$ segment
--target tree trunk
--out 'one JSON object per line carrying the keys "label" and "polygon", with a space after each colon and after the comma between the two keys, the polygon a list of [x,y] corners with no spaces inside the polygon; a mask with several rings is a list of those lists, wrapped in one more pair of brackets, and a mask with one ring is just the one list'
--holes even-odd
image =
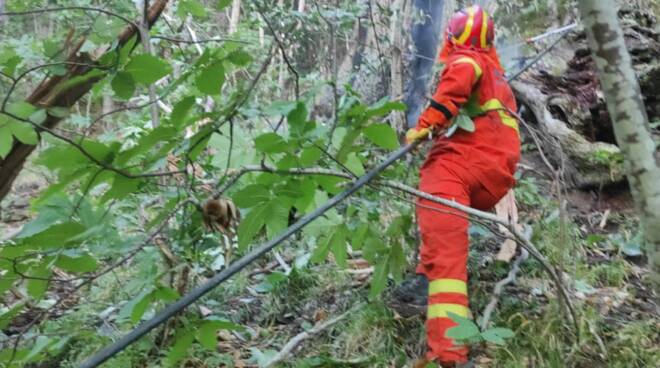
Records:
{"label": "tree trunk", "polygon": [[[405,4],[405,0],[394,0],[391,10],[392,12],[390,23],[391,57],[391,65],[390,70],[391,76],[390,95],[394,100],[402,97],[404,90],[402,57],[403,43],[402,27],[403,13]],[[404,113],[400,111],[393,111],[392,116],[393,126],[397,132],[402,133],[406,131],[406,123]]]}
{"label": "tree trunk", "polygon": [[601,85],[612,121],[617,142],[623,154],[626,174],[639,213],[647,243],[647,253],[652,272],[652,279],[655,289],[660,290],[660,278],[658,274],[660,267],[660,186],[660,159],[655,156],[655,144],[652,138],[644,104],[638,82],[633,69],[630,55],[625,46],[623,35],[617,16],[617,8],[612,0],[585,0],[577,2],[584,22],[591,50],[598,72]]}
{"label": "tree trunk", "polygon": [[238,25],[240,17],[240,13],[241,1],[239,0],[233,0],[233,2],[231,10],[231,15],[229,29],[229,34],[236,32]]}
{"label": "tree trunk", "polygon": [[[63,76],[55,76],[44,79],[26,100],[28,103],[44,107],[71,107],[99,81],[101,77],[91,78],[82,83],[66,88],[60,88],[73,78],[87,74],[93,68],[87,65],[95,61],[86,59],[84,54],[76,53],[82,45],[83,38],[72,51],[67,60],[71,62],[83,63],[85,65],[73,65],[68,68],[68,73]],[[0,201],[4,198],[10,190],[13,183],[20,172],[27,157],[32,153],[36,146],[15,141],[11,150],[5,159],[0,159]],[[149,27],[151,27],[159,17],[169,0],[158,0],[153,3],[149,10]],[[127,25],[117,37],[117,43],[119,48],[140,31],[132,25]],[[49,114],[42,124],[47,128],[53,128],[60,122],[60,118]]]}
{"label": "tree trunk", "polygon": [[[0,0],[0,13],[5,12],[6,2],[6,0]],[[6,17],[4,16],[0,16],[0,26],[4,26],[6,22]]]}
{"label": "tree trunk", "polygon": [[[153,55],[150,39],[149,28],[149,1],[143,0],[142,7],[141,10],[139,5],[137,11],[142,13],[142,18],[139,24],[140,27],[139,32],[143,47],[146,54]],[[154,128],[159,126],[159,112],[157,104],[152,103],[150,107],[151,121],[151,127]],[[156,101],[157,97],[155,83],[151,83],[148,88],[150,101]]]}
{"label": "tree trunk", "polygon": [[559,10],[558,5],[556,0],[549,0],[547,1],[548,11],[548,15],[551,21],[552,27],[558,27],[561,23],[559,17]]}
{"label": "tree trunk", "polygon": [[445,22],[443,22],[446,15],[446,10],[454,5],[455,1],[451,0],[413,0],[414,12],[421,12],[424,21],[413,25],[411,32],[412,41],[414,45],[416,54],[413,57],[408,67],[411,77],[406,92],[405,101],[408,107],[407,114],[407,121],[410,126],[414,126],[427,101],[426,97],[428,94],[428,84],[431,78],[432,70],[435,63],[440,36],[443,30]]}

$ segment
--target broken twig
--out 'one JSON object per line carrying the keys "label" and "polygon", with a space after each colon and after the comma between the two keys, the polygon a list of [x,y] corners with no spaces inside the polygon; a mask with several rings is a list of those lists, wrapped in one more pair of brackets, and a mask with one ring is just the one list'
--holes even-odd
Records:
{"label": "broken twig", "polygon": [[301,342],[323,331],[341,321],[361,306],[359,305],[334,318],[330,319],[318,324],[310,330],[301,332],[286,343],[283,347],[264,367],[268,368],[274,366],[278,363],[284,361]]}

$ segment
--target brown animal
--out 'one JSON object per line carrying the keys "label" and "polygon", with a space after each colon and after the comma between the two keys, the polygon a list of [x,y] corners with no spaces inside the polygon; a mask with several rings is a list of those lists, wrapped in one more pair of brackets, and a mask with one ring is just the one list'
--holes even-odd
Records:
{"label": "brown animal", "polygon": [[216,231],[224,234],[230,236],[234,235],[236,226],[240,220],[240,214],[233,202],[227,199],[220,198],[218,199],[210,199],[203,204],[203,213],[204,223],[207,228],[212,231]]}

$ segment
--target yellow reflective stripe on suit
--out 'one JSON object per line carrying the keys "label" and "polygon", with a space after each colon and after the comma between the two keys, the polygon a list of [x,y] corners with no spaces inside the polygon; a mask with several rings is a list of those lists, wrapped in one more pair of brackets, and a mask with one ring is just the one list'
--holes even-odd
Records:
{"label": "yellow reflective stripe on suit", "polygon": [[497,110],[503,124],[510,127],[519,132],[519,128],[517,119],[511,116],[508,112],[504,105],[499,100],[495,99],[491,99],[485,103],[480,106],[480,107],[484,112]]}
{"label": "yellow reflective stripe on suit", "polygon": [[464,281],[456,279],[438,279],[430,282],[429,287],[429,295],[432,295],[440,293],[456,293],[460,294],[467,295],[467,285]]}
{"label": "yellow reflective stripe on suit", "polygon": [[470,64],[474,67],[477,79],[479,79],[483,73],[481,68],[475,60],[469,57],[462,57],[455,60],[451,65],[455,64],[466,63]]}
{"label": "yellow reflective stripe on suit", "polygon": [[459,304],[441,303],[435,304],[429,304],[427,314],[427,319],[440,318],[449,318],[448,313],[452,313],[462,317],[468,318],[470,315],[470,311],[468,307]]}

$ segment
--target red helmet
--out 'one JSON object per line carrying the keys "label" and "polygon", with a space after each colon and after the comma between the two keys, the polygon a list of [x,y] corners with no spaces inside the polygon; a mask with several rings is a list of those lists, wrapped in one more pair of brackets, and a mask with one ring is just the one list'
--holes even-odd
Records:
{"label": "red helmet", "polygon": [[494,39],[494,22],[487,12],[477,5],[475,5],[455,13],[450,20],[447,30],[447,36],[448,40],[456,45],[487,49],[492,46]]}

